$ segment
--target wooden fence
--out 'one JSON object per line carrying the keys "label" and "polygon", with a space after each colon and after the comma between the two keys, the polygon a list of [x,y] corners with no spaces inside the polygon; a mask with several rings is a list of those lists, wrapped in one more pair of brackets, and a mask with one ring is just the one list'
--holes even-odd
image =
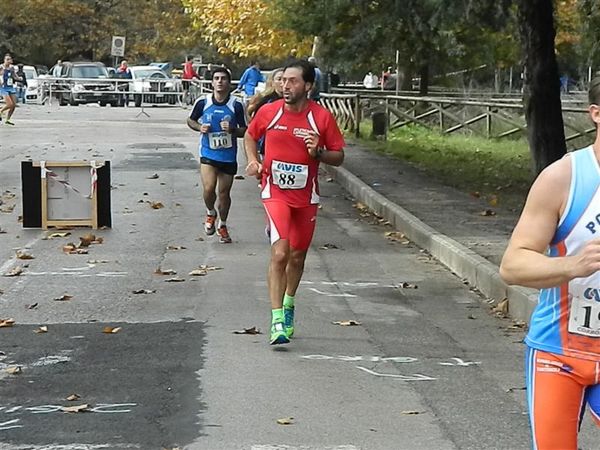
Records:
{"label": "wooden fence", "polygon": [[[504,138],[520,134],[525,135],[527,130],[522,101],[513,98],[486,100],[462,99],[430,96],[424,97],[405,95],[396,95],[365,94],[356,92],[349,94],[321,94],[321,103],[332,112],[341,128],[353,132],[356,136],[360,136],[360,124],[362,117],[369,117],[374,111],[386,112],[388,131],[412,124],[420,125],[447,134],[458,132],[466,132],[488,138]],[[582,100],[575,98],[563,103],[563,117],[566,141],[590,141],[596,129],[588,118],[588,111]]]}

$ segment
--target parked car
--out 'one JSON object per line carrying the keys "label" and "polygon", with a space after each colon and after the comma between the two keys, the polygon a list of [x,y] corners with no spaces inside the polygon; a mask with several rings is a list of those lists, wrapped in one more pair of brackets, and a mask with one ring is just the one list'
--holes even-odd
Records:
{"label": "parked car", "polygon": [[182,93],[182,86],[180,80],[169,78],[166,73],[155,66],[130,66],[131,78],[128,85],[129,99],[133,95],[134,102],[137,107],[141,106],[142,102],[151,103],[161,103],[176,104],[180,96],[174,93]]}
{"label": "parked car", "polygon": [[60,105],[66,105],[67,103],[74,106],[84,103],[99,103],[101,107],[110,104],[117,107],[121,101],[121,95],[115,92],[119,86],[118,83],[110,79],[108,71],[104,64],[99,62],[63,62],[59,77],[66,80],[58,82],[59,96]]}
{"label": "parked car", "polygon": [[29,65],[24,65],[23,69],[25,73],[27,83],[27,87],[25,95],[26,102],[38,102],[41,98],[41,93],[38,88],[40,88],[38,78],[39,78],[37,70],[35,66]]}

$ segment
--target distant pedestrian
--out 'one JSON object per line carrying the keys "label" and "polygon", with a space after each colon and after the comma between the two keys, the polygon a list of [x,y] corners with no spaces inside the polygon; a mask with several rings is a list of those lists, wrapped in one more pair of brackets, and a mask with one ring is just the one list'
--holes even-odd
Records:
{"label": "distant pedestrian", "polygon": [[15,110],[17,101],[16,96],[16,82],[20,81],[15,68],[12,64],[13,62],[11,54],[5,54],[3,65],[0,65],[0,94],[4,98],[5,106],[0,111],[0,122],[2,119],[2,114],[7,110],[7,116],[5,122],[8,125],[14,125],[14,123],[10,120]]}
{"label": "distant pedestrian", "polygon": [[377,87],[378,85],[378,77],[370,71],[365,75],[365,76],[363,80],[363,86],[368,89],[372,89]]}
{"label": "distant pedestrian", "polygon": [[[600,132],[600,76],[592,80],[589,92],[589,115],[596,128],[595,142],[587,148],[571,152],[543,170],[532,185],[520,218],[514,230],[500,266],[500,274],[507,283],[540,289],[539,300],[531,317],[526,342],[526,380],[527,396],[534,449],[578,450],[578,431],[586,405],[590,409],[594,420],[600,425],[600,197]],[[516,448],[524,443],[515,443]]]}
{"label": "distant pedestrian", "polygon": [[313,55],[308,58],[309,65],[310,63],[313,68],[315,73],[315,79],[313,87],[309,94],[309,99],[319,102],[320,98],[320,94],[322,89],[323,77],[322,72],[317,65],[316,59]]}
{"label": "distant pedestrian", "polygon": [[238,85],[237,90],[242,91],[247,99],[255,95],[255,91],[257,86],[260,82],[264,82],[264,78],[260,70],[260,65],[258,61],[254,59],[250,65],[243,73],[241,77]]}
{"label": "distant pedestrian", "polygon": [[28,85],[27,80],[26,74],[24,70],[24,64],[18,64],[17,67],[18,68],[16,74],[21,79],[16,82],[16,89],[17,101],[20,100],[24,105],[26,102],[26,93]]}
{"label": "distant pedestrian", "polygon": [[206,218],[204,222],[204,230],[207,235],[213,235],[217,232],[221,243],[232,243],[227,225],[227,221],[231,203],[230,193],[237,170],[237,138],[243,137],[246,129],[245,115],[242,103],[237,99],[230,95],[231,77],[229,70],[223,67],[216,67],[212,72],[213,94],[197,100],[187,121],[188,126],[192,129],[201,133],[200,142],[200,168],[203,190],[203,197],[206,208]]}

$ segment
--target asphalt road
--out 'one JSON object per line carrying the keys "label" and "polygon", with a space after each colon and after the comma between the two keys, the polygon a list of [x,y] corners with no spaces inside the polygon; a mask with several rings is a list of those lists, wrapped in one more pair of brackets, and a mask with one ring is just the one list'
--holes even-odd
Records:
{"label": "asphalt road", "polygon": [[[358,209],[338,185],[322,180],[323,205],[301,288],[298,293],[296,335],[290,346],[269,347],[266,336],[231,333],[252,326],[268,331],[269,311],[265,278],[268,250],[255,180],[245,178],[234,183],[230,229],[234,242],[228,246],[202,234],[201,221],[204,213],[195,158],[198,136],[185,126],[186,111],[178,108],[148,108],[150,117],[136,117],[140,109],[124,108],[26,106],[17,109],[14,128],[0,127],[0,209],[0,270],[1,276],[20,264],[24,272],[18,277],[0,277],[0,320],[14,318],[15,326],[0,328],[0,450],[174,449],[247,450],[527,449],[529,442],[523,387],[523,329],[491,314],[485,300],[423,252],[398,236],[384,223]],[[104,241],[90,246],[88,255],[65,254],[62,246],[90,232],[86,229],[70,230],[71,236],[48,239],[45,230],[22,228],[17,218],[21,213],[20,160],[109,159],[112,163],[113,228],[93,233]],[[588,420],[583,433],[582,448],[596,449]],[[188,273],[203,264],[209,268],[205,276],[192,276]],[[17,260],[16,250],[26,250],[35,259]],[[339,326],[334,321],[358,320],[359,326]],[[68,412],[63,408],[88,405],[85,412]],[[174,275],[156,275],[157,268],[176,271]],[[150,202],[161,202],[165,208],[151,209]],[[292,417],[288,426],[276,421]],[[185,281],[166,282],[177,276]],[[119,332],[104,333],[107,326]]]}

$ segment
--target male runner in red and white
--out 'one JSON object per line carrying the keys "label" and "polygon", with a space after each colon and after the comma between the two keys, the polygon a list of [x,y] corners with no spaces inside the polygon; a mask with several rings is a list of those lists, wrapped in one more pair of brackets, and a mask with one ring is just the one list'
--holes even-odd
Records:
{"label": "male runner in red and white", "polygon": [[[345,142],[332,114],[327,110],[308,98],[315,79],[314,68],[306,61],[299,60],[290,63],[285,67],[282,80],[283,86],[283,99],[263,106],[257,113],[250,125],[245,136],[245,149],[248,160],[247,173],[251,176],[261,176],[261,197],[270,223],[271,257],[268,272],[268,287],[272,310],[270,344],[286,344],[294,332],[294,297],[303,273],[305,259],[314,231],[319,200],[318,179],[318,169],[320,162],[338,167],[343,162]],[[265,136],[265,153],[262,163],[258,159],[257,142]]]}

